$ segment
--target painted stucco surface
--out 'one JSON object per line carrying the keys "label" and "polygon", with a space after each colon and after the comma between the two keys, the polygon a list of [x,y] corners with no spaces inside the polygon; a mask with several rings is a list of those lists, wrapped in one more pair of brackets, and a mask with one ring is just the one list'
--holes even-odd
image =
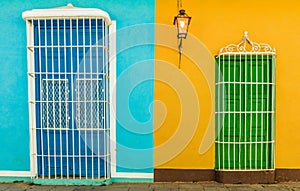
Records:
{"label": "painted stucco surface", "polygon": [[[277,1],[224,1],[220,0],[210,1],[196,1],[198,0],[186,1],[182,0],[183,7],[192,19],[189,30],[189,34],[186,41],[193,35],[206,46],[212,56],[217,55],[220,48],[233,43],[239,43],[243,36],[244,31],[248,31],[250,39],[255,42],[264,42],[269,44],[276,49],[277,54],[276,61],[276,127],[275,168],[299,168],[300,164],[299,160],[300,156],[299,137],[299,117],[298,117],[300,89],[298,81],[300,80],[299,69],[299,65],[300,55],[297,53],[300,39],[300,28],[298,24],[300,20],[300,4],[297,0]],[[193,68],[198,62],[191,62],[184,57],[182,61],[182,73],[188,76],[195,89],[198,94],[198,100],[200,104],[200,119],[197,130],[189,143],[181,153],[177,155],[168,162],[163,164],[159,164],[156,168],[175,168],[210,169],[214,168],[214,146],[212,145],[208,151],[203,154],[198,153],[198,149],[205,136],[207,125],[207,113],[211,112],[208,106],[212,100],[209,99],[207,84],[202,78],[202,73]],[[163,83],[155,81],[155,100],[163,100],[168,113],[163,125],[156,124],[160,119],[156,112],[155,127],[155,147],[157,147],[168,140],[176,131],[181,113],[177,94]],[[156,3],[156,23],[164,24],[172,26],[173,17],[177,14],[177,6],[176,1],[168,1],[158,0]],[[177,43],[173,45],[172,49],[160,46],[156,46],[156,60],[164,60],[175,67],[178,63]],[[184,54],[189,55],[189,50],[183,41],[183,50]],[[170,35],[160,34],[156,29],[156,39],[165,37]],[[155,161],[161,157],[155,153]],[[210,134],[209,140],[213,140],[213,134]],[[159,72],[156,67],[155,76]],[[195,47],[200,43],[194,42]],[[175,42],[175,30],[173,34]],[[171,94],[167,98],[166,94]]]}
{"label": "painted stucco surface", "polygon": [[[97,1],[96,0],[88,1],[71,0],[71,1],[60,0],[48,1],[26,1],[15,0],[11,1],[0,1],[1,21],[0,38],[1,42],[0,49],[1,53],[0,58],[0,64],[1,68],[0,75],[0,122],[0,134],[3,136],[0,141],[0,170],[30,171],[30,165],[28,115],[27,76],[26,39],[26,29],[25,22],[22,18],[22,12],[28,10],[40,8],[51,8],[64,6],[70,3],[77,7],[98,8],[108,12],[112,20],[116,20],[117,28],[117,104],[116,119],[118,121],[116,129],[118,146],[117,147],[117,172],[152,172],[153,156],[153,140],[152,131],[153,127],[152,118],[148,111],[152,101],[154,89],[153,84],[153,65],[154,49],[154,26],[150,25],[141,33],[137,33],[137,28],[131,28],[131,26],[154,22],[154,1],[123,1],[119,0]],[[144,81],[144,76],[150,79],[141,84],[139,84],[130,92],[128,97],[121,91],[132,88],[129,82],[134,79],[135,74],[128,69],[133,66],[139,66],[147,59],[147,69],[139,71],[140,76],[143,76],[138,80]],[[149,121],[144,128],[149,132],[146,134],[142,134],[131,129],[132,125],[117,117],[122,115],[130,115],[135,122],[140,123]],[[149,149],[142,156],[137,154],[138,151],[145,148]],[[118,78],[124,74],[126,72],[126,79],[119,83]],[[140,39],[146,37],[147,43],[142,45]],[[127,153],[123,148],[131,148],[131,154]],[[144,162],[135,169],[137,161],[142,161]],[[128,7],[134,7],[136,11],[128,11]],[[124,101],[122,97],[128,98]]]}
{"label": "painted stucco surface", "polygon": [[[300,28],[297,24],[300,20],[299,12],[300,3],[295,0],[288,0],[284,2],[259,1],[243,2],[217,0],[213,1],[183,1],[183,7],[192,18],[188,37],[183,43],[183,55],[180,71],[178,67],[178,54],[175,28],[172,24],[174,17],[177,13],[176,1],[157,0],[139,1],[128,0],[86,1],[73,0],[69,1],[62,0],[46,1],[13,0],[0,2],[1,17],[0,40],[0,90],[0,136],[0,170],[30,171],[28,115],[26,39],[25,23],[21,16],[23,11],[39,8],[49,8],[63,6],[70,3],[78,7],[88,7],[99,8],[108,12],[113,20],[117,21],[117,108],[116,112],[117,120],[117,172],[153,172],[153,165],[157,168],[209,169],[215,168],[214,155],[214,63],[213,56],[218,54],[219,49],[231,43],[238,43],[241,39],[244,31],[248,31],[250,39],[256,42],[265,42],[276,48],[277,53],[276,64],[276,145],[275,168],[300,168],[299,127],[299,119],[298,114],[300,90],[299,60],[300,56],[297,52],[300,39]],[[128,8],[134,6],[134,11]]]}

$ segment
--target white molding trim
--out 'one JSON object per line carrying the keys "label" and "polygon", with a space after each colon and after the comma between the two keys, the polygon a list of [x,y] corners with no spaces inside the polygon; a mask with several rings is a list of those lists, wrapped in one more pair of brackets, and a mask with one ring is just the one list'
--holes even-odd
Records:
{"label": "white molding trim", "polygon": [[110,103],[111,101],[110,108],[110,127],[111,131],[110,132],[110,142],[111,162],[110,160],[111,168],[111,176],[114,177],[116,172],[116,21],[112,21],[112,25],[109,28],[109,53],[110,59],[109,57],[110,65]]}
{"label": "white molding trim", "polygon": [[114,174],[112,174],[112,178],[149,178],[153,179],[154,177],[154,173],[128,173],[118,172],[114,172]]}
{"label": "white molding trim", "polygon": [[31,177],[31,172],[29,171],[0,171],[0,177]]}
{"label": "white molding trim", "polygon": [[23,12],[22,17],[26,20],[46,18],[52,19],[50,18],[68,18],[77,17],[75,18],[81,17],[85,18],[86,17],[92,17],[103,18],[108,25],[112,24],[110,17],[108,13],[100,9],[94,8],[81,8],[75,7],[71,4],[67,4],[69,5],[61,7],[46,9],[35,9],[28,11]]}
{"label": "white molding trim", "polygon": [[33,32],[33,25],[30,21],[26,21],[27,32],[27,61],[28,81],[28,99],[29,119],[29,126],[30,146],[30,166],[31,176],[34,177],[37,173],[37,169],[36,146],[36,123],[35,118],[36,120],[36,115],[35,104],[33,103],[35,99],[35,79],[31,76],[29,75],[34,73],[34,54],[32,50],[28,48],[29,47],[33,46],[34,33]]}

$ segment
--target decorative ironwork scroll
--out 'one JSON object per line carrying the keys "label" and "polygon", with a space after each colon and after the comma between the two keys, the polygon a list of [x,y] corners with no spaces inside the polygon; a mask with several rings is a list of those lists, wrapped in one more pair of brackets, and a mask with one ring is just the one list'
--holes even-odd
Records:
{"label": "decorative ironwork scroll", "polygon": [[257,43],[250,40],[248,36],[248,32],[245,32],[242,41],[238,44],[231,44],[225,47],[220,50],[219,55],[223,54],[238,53],[256,53],[260,54],[264,53],[269,54],[274,54],[276,53],[275,48],[272,48],[269,44],[263,43]]}

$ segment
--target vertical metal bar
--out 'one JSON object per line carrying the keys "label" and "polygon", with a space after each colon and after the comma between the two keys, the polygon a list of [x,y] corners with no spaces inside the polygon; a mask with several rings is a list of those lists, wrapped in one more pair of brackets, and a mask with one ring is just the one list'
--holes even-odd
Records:
{"label": "vertical metal bar", "polygon": [[105,23],[106,35],[106,55],[106,72],[108,75],[108,77],[106,89],[107,95],[108,105],[106,121],[107,121],[107,127],[108,129],[105,135],[106,140],[105,143],[107,144],[106,149],[107,147],[106,154],[105,163],[107,167],[107,174],[106,178],[109,178],[110,175],[109,170],[110,170],[109,165],[109,156],[110,146],[109,142],[110,126],[110,105],[110,93],[109,88],[110,88],[109,84],[110,84],[109,82],[111,78],[110,79],[109,67],[110,69],[109,56],[109,29],[107,23]]}
{"label": "vertical metal bar", "polygon": [[[73,91],[74,93],[73,87],[74,89],[74,82],[73,59],[73,46],[74,48],[73,41],[73,19],[70,19],[70,71],[71,83],[70,81],[71,87],[70,85],[71,93],[71,98],[70,102],[71,106],[71,111],[72,129],[72,166],[73,170],[72,175],[73,173],[73,179],[75,179],[75,146],[74,148],[75,140],[75,124],[74,124],[76,121],[74,114],[74,95]],[[69,160],[69,157],[66,159]],[[69,169],[68,170],[69,172]]]}
{"label": "vertical metal bar", "polygon": [[[105,22],[106,21],[102,20],[102,72],[105,73],[104,88],[105,86],[104,99],[104,120],[103,118],[104,124],[104,128],[102,133],[103,133],[104,138],[103,149],[104,149],[103,153],[104,157],[103,157],[105,160],[106,152],[106,140],[105,135],[106,137],[107,124],[106,117],[107,119],[106,113],[107,115],[107,90],[106,92],[107,85],[106,83],[108,78],[107,74],[105,70],[106,65],[105,58],[105,47],[106,49],[105,42],[105,35],[106,29]],[[106,170],[107,172],[106,164],[104,164],[104,175],[105,179],[107,175]]]}
{"label": "vertical metal bar", "polygon": [[223,105],[222,111],[223,119],[222,138],[222,148],[223,146],[222,154],[223,158],[222,156],[223,162],[222,160],[223,164],[222,169],[225,170],[225,119],[226,121],[225,106],[226,99],[225,96],[225,87],[226,89],[225,80],[225,58],[223,57],[222,63],[223,67],[222,70],[223,70],[222,72],[224,79],[222,94],[223,100],[222,106]]}
{"label": "vertical metal bar", "polygon": [[228,81],[227,92],[228,100],[227,98],[228,103],[227,105],[227,109],[228,115],[227,113],[228,119],[228,125],[227,123],[228,127],[227,129],[228,133],[227,143],[228,153],[228,165],[227,169],[230,169],[231,167],[230,161],[231,159],[230,147],[231,137],[230,138],[231,134],[230,135],[231,127],[231,119],[230,121],[231,115],[231,111],[230,100],[231,94],[230,96],[231,91],[230,90],[231,82],[230,77],[231,79],[230,73],[231,75],[230,69],[231,71],[231,66],[230,68],[231,62],[231,56],[233,55],[228,55],[228,61],[227,65],[228,69],[228,79],[227,77]]}
{"label": "vertical metal bar", "polygon": [[[80,85],[79,87],[80,81],[80,62],[79,57],[80,59],[79,52],[79,20],[80,19],[76,18],[76,35],[77,41],[76,45],[77,53],[77,103],[77,126],[78,144],[78,154],[79,172],[79,179],[83,178],[82,177],[82,173],[81,156],[81,138],[80,140],[81,133],[81,129],[80,131],[81,125],[81,105],[82,101],[80,99]],[[75,142],[73,142],[73,147],[75,147]]]}
{"label": "vertical metal bar", "polygon": [[109,141],[108,137],[110,129],[110,123],[109,117],[110,119],[109,112],[110,108],[109,91],[108,92],[109,86],[109,82],[110,78],[109,76],[109,72],[108,67],[109,69],[108,54],[108,27],[106,22],[105,25],[105,48],[106,46],[105,53],[105,70],[107,74],[106,89],[105,88],[106,95],[106,99],[107,101],[106,106],[107,104],[106,115],[106,128],[107,126],[105,133],[105,145],[106,143],[105,149],[106,147],[105,156],[106,154],[105,158],[106,174],[105,178],[108,178],[109,176],[109,168],[108,164],[109,164],[108,160],[109,154],[109,145],[108,141]]}
{"label": "vertical metal bar", "polygon": [[239,124],[239,170],[243,169],[241,167],[241,151],[242,135],[242,80],[243,82],[242,75],[242,56],[240,53],[239,58],[240,64],[239,68],[240,66],[239,79],[240,77],[239,84],[239,113],[240,116],[239,121],[240,119]]}
{"label": "vertical metal bar", "polygon": [[269,108],[269,104],[271,100],[270,99],[269,87],[271,82],[270,77],[270,72],[269,68],[270,66],[269,55],[267,55],[267,81],[269,82],[267,86],[268,87],[267,90],[267,110],[266,115],[267,113],[266,126],[267,131],[266,129],[267,136],[265,137],[267,138],[266,143],[266,167],[264,168],[268,169],[269,167],[269,142],[270,144],[269,139],[269,115],[271,115],[270,109]]}
{"label": "vertical metal bar", "polygon": [[86,22],[85,24],[86,19],[83,19],[83,54],[83,64],[84,86],[84,121],[84,139],[85,157],[85,171],[86,179],[88,178],[88,174],[87,153],[87,118],[87,83],[86,78],[87,80],[86,61],[86,51],[85,53],[86,45],[85,39],[86,37],[86,27],[85,29]]}
{"label": "vertical metal bar", "polygon": [[259,64],[258,60],[258,56],[256,53],[256,86],[255,84],[256,88],[256,108],[255,110],[256,116],[255,120],[256,119],[255,123],[256,127],[255,144],[255,169],[259,169],[257,168],[258,152],[258,103],[259,101],[258,94],[259,96],[258,91],[258,86],[259,82],[258,75]]}
{"label": "vertical metal bar", "polygon": [[55,70],[54,63],[55,65],[54,58],[54,28],[53,19],[51,19],[51,40],[52,58],[52,81],[51,79],[52,85],[52,105],[53,123],[53,127],[54,147],[54,156],[53,154],[54,160],[54,167],[55,179],[57,179],[57,174],[56,153],[56,135],[55,131],[56,127],[55,120],[56,122],[55,107],[55,101],[54,103],[55,97],[54,98],[55,93],[54,89],[55,83],[55,79],[54,81],[55,75],[54,76]]}
{"label": "vertical metal bar", "polygon": [[[60,48],[61,48],[60,39],[60,19],[57,19],[57,43],[58,59],[57,57],[58,63],[58,87],[59,93],[58,97],[59,111],[59,139],[60,157],[59,156],[60,164],[60,177],[63,178],[63,173],[62,168],[63,170],[62,150],[62,106],[61,85],[62,81],[61,76],[62,74],[61,69],[61,65],[60,61],[61,57]],[[56,128],[55,128],[54,131],[56,135]],[[55,101],[56,103],[56,100]]]}
{"label": "vertical metal bar", "polygon": [[234,102],[233,114],[234,118],[233,119],[234,135],[232,136],[234,136],[233,143],[234,141],[233,147],[234,145],[233,149],[233,153],[234,165],[234,171],[236,168],[236,114],[237,116],[236,111],[236,99],[237,101],[236,96],[236,55],[234,55],[234,71],[233,73],[234,77],[233,82],[234,80],[233,87],[234,85],[233,89],[234,88],[233,92],[234,94],[233,98]]}
{"label": "vertical metal bar", "polygon": [[245,81],[244,79],[245,83],[245,94],[244,98],[245,100],[245,106],[244,110],[245,108],[244,115],[245,119],[244,124],[244,133],[245,131],[244,138],[244,168],[246,171],[247,167],[247,83],[248,79],[246,78],[248,78],[247,73],[248,73],[247,68],[247,55],[243,55],[245,56]]}
{"label": "vertical metal bar", "polygon": [[218,71],[219,75],[218,80],[218,112],[217,114],[218,118],[218,132],[217,137],[218,153],[218,166],[220,170],[221,168],[221,160],[220,145],[220,135],[223,122],[222,120],[221,122],[221,103],[222,103],[220,95],[221,89],[221,88],[224,84],[222,79],[223,79],[221,74],[221,56],[223,55],[219,55],[218,60],[218,66],[215,67],[218,67]]}
{"label": "vertical metal bar", "polygon": [[[44,113],[43,106],[44,106],[43,99],[43,89],[42,78],[42,74],[41,53],[41,32],[40,19],[37,19],[38,25],[38,49],[39,55],[38,53],[39,65],[39,70],[36,71],[39,77],[39,91],[40,96],[39,100],[40,110],[40,128],[39,126],[40,131],[41,141],[40,145],[41,149],[41,153],[40,157],[42,158],[42,179],[44,179],[44,169],[45,165],[44,160],[44,151],[43,130],[43,111]],[[37,176],[38,178],[38,175]]]}
{"label": "vertical metal bar", "polygon": [[98,180],[100,177],[100,130],[101,128],[100,123],[100,119],[98,118],[102,117],[98,114],[100,114],[100,104],[101,104],[100,100],[99,83],[99,69],[98,52],[98,48],[99,44],[98,39],[98,19],[95,19],[95,34],[96,42],[95,46],[96,60],[96,71],[97,91],[96,90],[97,96],[96,95],[97,105],[97,141],[97,161],[98,167],[97,165]]}
{"label": "vertical metal bar", "polygon": [[[47,138],[47,148],[48,152],[47,156],[48,160],[48,177],[50,180],[51,166],[51,159],[50,161],[51,154],[50,147],[50,143],[49,138],[50,140],[49,120],[49,95],[48,78],[48,46],[49,48],[47,41],[48,40],[47,35],[47,21],[45,18],[44,22],[45,32],[45,63],[46,73],[45,77],[46,95],[46,120]],[[50,31],[51,33],[51,28]]]}
{"label": "vertical metal bar", "polygon": [[109,173],[107,178],[109,178],[111,176],[110,167],[110,158],[111,154],[110,149],[111,148],[110,143],[110,139],[111,125],[110,121],[111,115],[110,116],[111,108],[111,103],[110,94],[113,92],[110,92],[110,86],[111,82],[110,82],[112,79],[110,73],[111,72],[110,67],[111,69],[109,58],[110,54],[109,53],[110,48],[109,45],[109,37],[110,29],[107,24],[108,23],[105,23],[106,31],[106,48],[107,46],[106,53],[106,60],[107,64],[106,68],[106,72],[108,75],[108,79],[107,86],[105,91],[107,91],[108,95],[107,97],[108,101],[109,102],[107,115],[108,115],[107,119],[108,127],[107,138],[106,142],[107,146],[107,155],[105,163]]}
{"label": "vertical metal bar", "polygon": [[105,121],[106,127],[103,133],[104,135],[104,168],[104,178],[106,179],[108,176],[107,156],[108,149],[107,146],[107,133],[109,128],[108,119],[108,107],[109,109],[108,100],[108,90],[107,92],[109,76],[107,69],[108,65],[107,58],[107,26],[105,20],[103,23],[104,29],[103,27],[104,35],[104,44],[103,48],[104,58],[104,65],[103,65],[106,76],[107,76],[105,82],[105,107],[106,105],[105,114]]}
{"label": "vertical metal bar", "polygon": [[69,125],[68,106],[69,108],[68,101],[68,95],[69,95],[67,91],[69,91],[68,84],[67,66],[67,57],[66,53],[67,49],[66,48],[67,44],[66,37],[66,19],[64,19],[64,29],[63,27],[64,33],[64,67],[65,73],[64,78],[66,79],[65,86],[65,92],[64,96],[65,100],[64,99],[65,109],[65,121],[66,127],[65,131],[66,143],[66,153],[65,157],[66,161],[66,171],[67,179],[69,179],[69,148],[68,150],[69,144]]}
{"label": "vertical metal bar", "polygon": [[264,138],[264,130],[263,132],[264,126],[264,114],[265,116],[264,111],[264,87],[266,86],[267,82],[264,81],[264,69],[265,65],[264,61],[265,57],[266,56],[262,55],[262,64],[261,62],[262,68],[262,76],[261,74],[262,79],[261,92],[262,90],[261,107],[261,137],[261,153],[260,151],[261,156],[260,161],[261,159],[260,169],[263,169],[263,164],[264,144],[265,144],[264,141],[265,141]]}
{"label": "vertical metal bar", "polygon": [[90,45],[89,43],[90,63],[90,75],[91,81],[90,86],[90,101],[91,99],[90,110],[91,114],[90,115],[90,122],[91,146],[91,156],[92,162],[91,166],[92,172],[92,179],[94,179],[94,139],[94,132],[96,128],[96,127],[93,126],[94,116],[93,106],[97,104],[97,100],[94,97],[95,92],[93,91],[94,87],[93,81],[94,82],[95,81],[93,75],[93,68],[92,63],[93,65],[92,56],[93,49],[92,44],[92,27],[91,25],[92,21],[90,17],[89,22],[89,37]]}
{"label": "vertical metal bar", "polygon": [[276,88],[275,83],[276,78],[275,73],[275,55],[271,55],[272,57],[271,72],[272,70],[272,85],[271,83],[272,91],[272,103],[271,101],[272,107],[272,122],[271,128],[272,132],[271,135],[272,137],[271,142],[272,146],[271,159],[271,168],[274,169],[275,167],[275,93],[276,95],[275,88]]}
{"label": "vertical metal bar", "polygon": [[250,163],[249,166],[251,170],[252,168],[252,127],[253,123],[252,125],[253,115],[253,107],[252,103],[253,97],[253,89],[252,91],[253,83],[253,62],[252,55],[250,55],[250,124],[249,128],[250,132],[250,143],[249,141],[250,146],[248,147],[250,147],[249,154],[250,152],[249,160],[250,158],[249,163]]}

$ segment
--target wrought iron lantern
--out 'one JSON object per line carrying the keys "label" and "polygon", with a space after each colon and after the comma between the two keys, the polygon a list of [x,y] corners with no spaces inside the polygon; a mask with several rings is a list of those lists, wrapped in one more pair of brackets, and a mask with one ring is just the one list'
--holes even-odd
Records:
{"label": "wrought iron lantern", "polygon": [[188,32],[188,28],[191,21],[191,17],[186,14],[184,9],[180,9],[182,10],[179,10],[179,14],[178,15],[174,17],[174,20],[173,25],[176,25],[177,31],[177,37],[179,40],[179,45],[178,47],[180,56],[179,59],[179,69],[180,67],[181,58],[182,50],[182,39],[186,39]]}
{"label": "wrought iron lantern", "polygon": [[186,14],[184,9],[182,9],[178,12],[180,13],[176,16],[175,16],[174,20],[173,25],[176,25],[177,31],[177,37],[179,38],[183,38],[185,39],[187,35],[188,31],[188,28],[191,21],[191,17]]}

